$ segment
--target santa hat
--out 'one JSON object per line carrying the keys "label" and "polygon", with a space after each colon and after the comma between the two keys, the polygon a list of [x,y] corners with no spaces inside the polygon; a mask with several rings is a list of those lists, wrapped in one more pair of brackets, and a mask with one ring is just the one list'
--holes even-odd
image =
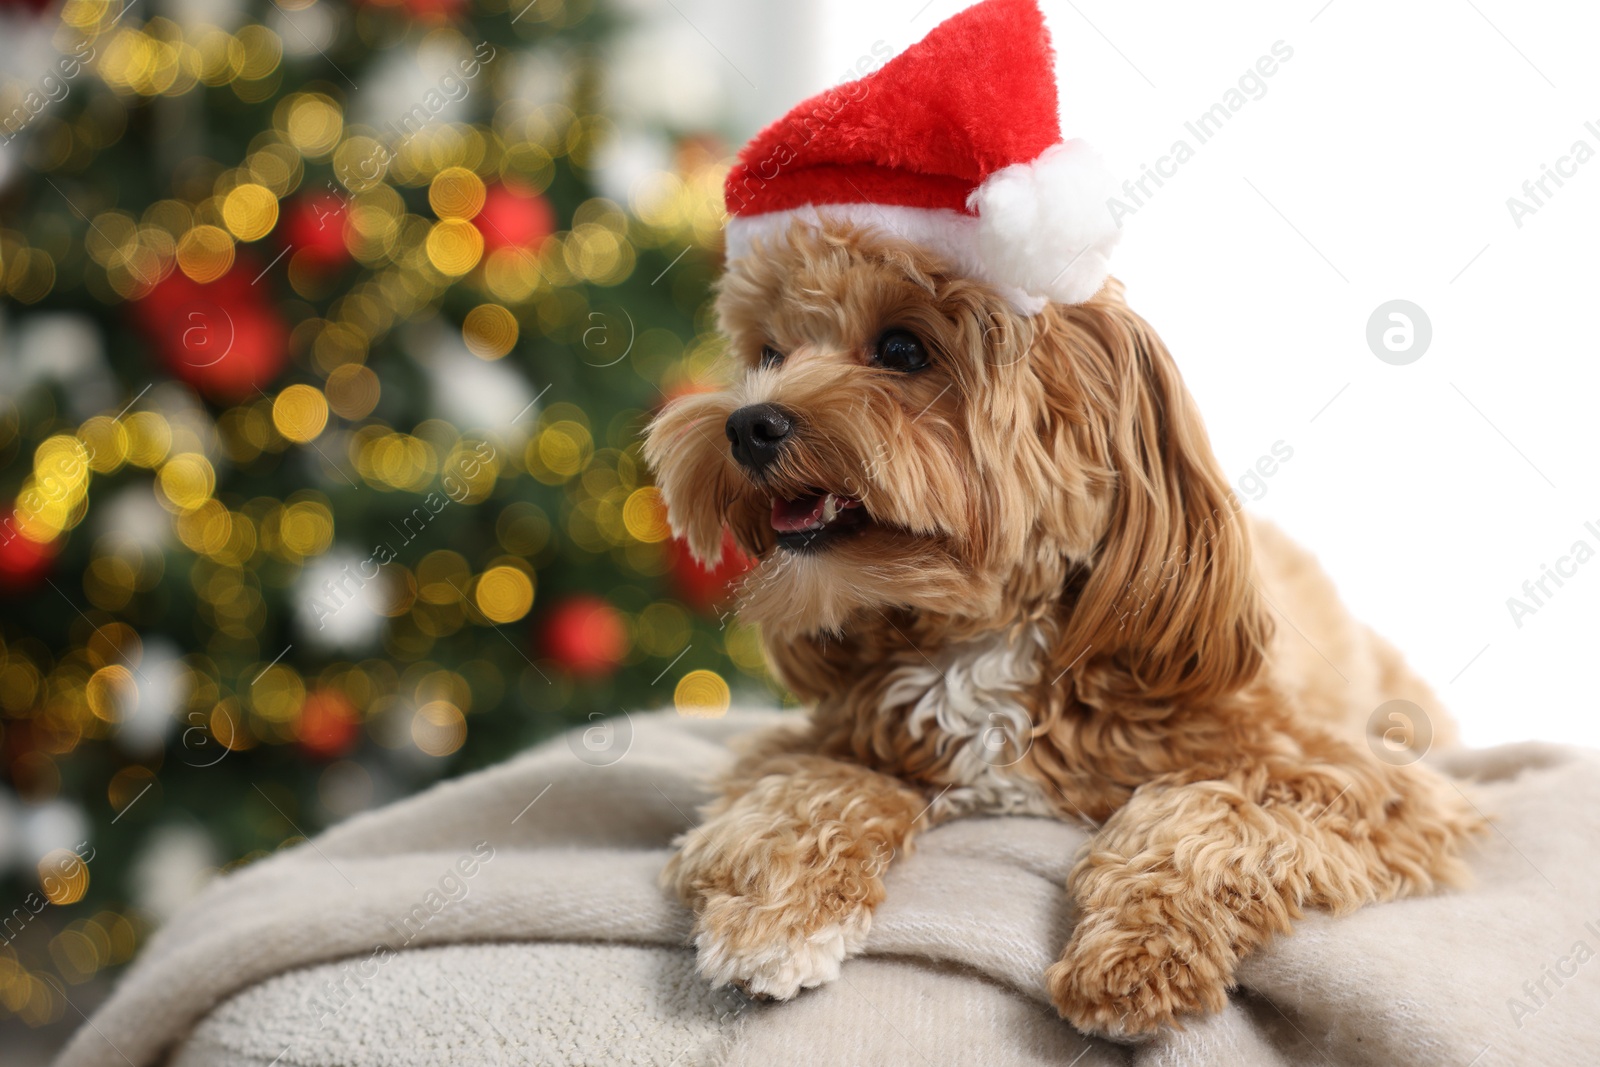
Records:
{"label": "santa hat", "polygon": [[1096,153],[1079,140],[1063,141],[1051,43],[1037,0],[984,0],[936,27],[928,36],[872,74],[810,98],[762,131],[741,152],[725,183],[728,259],[749,255],[755,242],[782,235],[795,219],[839,218],[899,235],[942,256],[962,273],[997,286],[1022,313],[1037,313],[1047,302],[1082,303],[1098,292],[1109,271],[1109,254],[1120,233],[1106,206],[1114,185]]}

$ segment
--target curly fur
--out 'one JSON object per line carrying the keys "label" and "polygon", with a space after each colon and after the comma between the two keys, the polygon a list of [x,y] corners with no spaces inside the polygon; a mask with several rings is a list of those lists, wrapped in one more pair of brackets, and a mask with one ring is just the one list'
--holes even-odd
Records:
{"label": "curly fur", "polygon": [[[1087,303],[1020,315],[996,292],[898,237],[842,223],[797,227],[733,263],[720,285],[720,322],[731,343],[725,388],[676,400],[652,424],[645,443],[676,530],[702,559],[718,554],[725,529],[759,562],[742,589],[741,614],[761,626],[772,669],[812,709],[808,728],[762,740],[744,755],[663,876],[694,911],[702,972],[779,999],[831,978],[866,932],[888,862],[931,822],[973,810],[1042,811],[1099,827],[1068,884],[1078,926],[1046,981],[1061,1012],[1083,1030],[1132,1037],[1222,1005],[1237,962],[1311,908],[1339,912],[1461,881],[1460,849],[1483,821],[1455,789],[1422,765],[1397,766],[1375,759],[1363,737],[1370,712],[1386,700],[1405,697],[1428,711],[1436,740],[1448,740],[1447,716],[1390,646],[1348,615],[1313,560],[1275,530],[1240,513],[1171,356],[1112,281]],[[858,535],[803,554],[776,547],[771,502],[821,488],[860,500],[871,521]],[[756,478],[734,461],[722,428],[729,414],[748,403],[780,403],[797,424],[775,465]],[[909,375],[874,366],[868,354],[887,327],[913,331],[933,354],[930,369]],[[780,365],[761,366],[764,345],[786,354]]]}

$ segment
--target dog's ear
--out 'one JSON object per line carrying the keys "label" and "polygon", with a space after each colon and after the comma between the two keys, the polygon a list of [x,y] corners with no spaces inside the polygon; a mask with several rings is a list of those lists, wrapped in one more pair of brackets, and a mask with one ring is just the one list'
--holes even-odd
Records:
{"label": "dog's ear", "polygon": [[1150,326],[1124,306],[1114,286],[1098,301],[1068,311],[1067,329],[1085,333],[1099,367],[1083,368],[1097,378],[1085,401],[1100,409],[1099,431],[1091,433],[1099,461],[1112,471],[1108,527],[1085,571],[1069,584],[1056,671],[1068,671],[1079,700],[1137,717],[1163,715],[1180,704],[1204,704],[1242,688],[1260,671],[1271,626],[1254,583],[1248,527],[1213,453],[1201,419],[1169,353]]}

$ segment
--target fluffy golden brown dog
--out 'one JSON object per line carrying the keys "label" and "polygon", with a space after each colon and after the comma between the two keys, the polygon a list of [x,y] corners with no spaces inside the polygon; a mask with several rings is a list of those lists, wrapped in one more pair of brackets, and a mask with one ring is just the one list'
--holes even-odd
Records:
{"label": "fluffy golden brown dog", "polygon": [[1463,795],[1428,768],[1376,759],[1364,734],[1373,709],[1395,697],[1421,705],[1442,741],[1449,727],[1433,696],[1388,644],[1348,615],[1314,561],[1277,531],[1240,513],[1172,357],[1111,280],[1091,301],[1022,316],[991,288],[953,273],[933,254],[871,228],[801,225],[732,263],[720,286],[719,315],[729,342],[726,386],[672,402],[650,427],[646,444],[675,530],[703,560],[718,556],[725,526],[758,564],[742,588],[741,617],[759,624],[773,670],[810,708],[809,724],[754,740],[663,875],[695,914],[699,966],[706,978],[780,1000],[833,978],[866,936],[888,862],[931,824],[968,813],[1023,813],[1086,821],[1097,829],[1066,886],[1076,907],[1076,929],[1046,979],[1060,1012],[1082,1029],[1126,1038],[1223,1005],[1237,962],[1311,907],[1338,912],[1459,882],[1462,846],[1483,822]]}

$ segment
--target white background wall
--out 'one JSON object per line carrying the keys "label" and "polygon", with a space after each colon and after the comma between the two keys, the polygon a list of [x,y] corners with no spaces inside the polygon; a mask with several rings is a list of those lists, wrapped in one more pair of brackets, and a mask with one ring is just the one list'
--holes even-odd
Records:
{"label": "white background wall", "polygon": [[[1593,678],[1600,613],[1600,557],[1586,563],[1517,627],[1506,601],[1581,540],[1600,553],[1600,482],[1594,469],[1597,449],[1594,234],[1600,233],[1600,157],[1586,163],[1518,227],[1505,202],[1582,140],[1600,154],[1600,71],[1591,58],[1600,23],[1595,5],[1494,0],[1307,0],[1218,4],[1043,0],[1054,26],[1069,133],[1100,145],[1115,171],[1134,179],[1182,136],[1196,153],[1127,223],[1115,265],[1134,303],[1166,337],[1202,406],[1224,468],[1239,478],[1279,440],[1294,450],[1251,504],[1317,552],[1355,611],[1397,642],[1455,711],[1471,744],[1535,737],[1600,743]],[[897,52],[966,4],[955,0],[824,0],[810,88],[831,84],[881,39]],[[1393,298],[1419,304],[1432,324],[1431,346],[1409,366],[1380,362],[1365,340],[1369,316]],[[1215,103],[1279,40],[1294,53],[1213,139],[1201,145],[1183,127]],[[782,33],[735,39],[727,55],[759,83],[766,64],[789,71],[795,51]],[[797,100],[745,86],[769,120]]]}

